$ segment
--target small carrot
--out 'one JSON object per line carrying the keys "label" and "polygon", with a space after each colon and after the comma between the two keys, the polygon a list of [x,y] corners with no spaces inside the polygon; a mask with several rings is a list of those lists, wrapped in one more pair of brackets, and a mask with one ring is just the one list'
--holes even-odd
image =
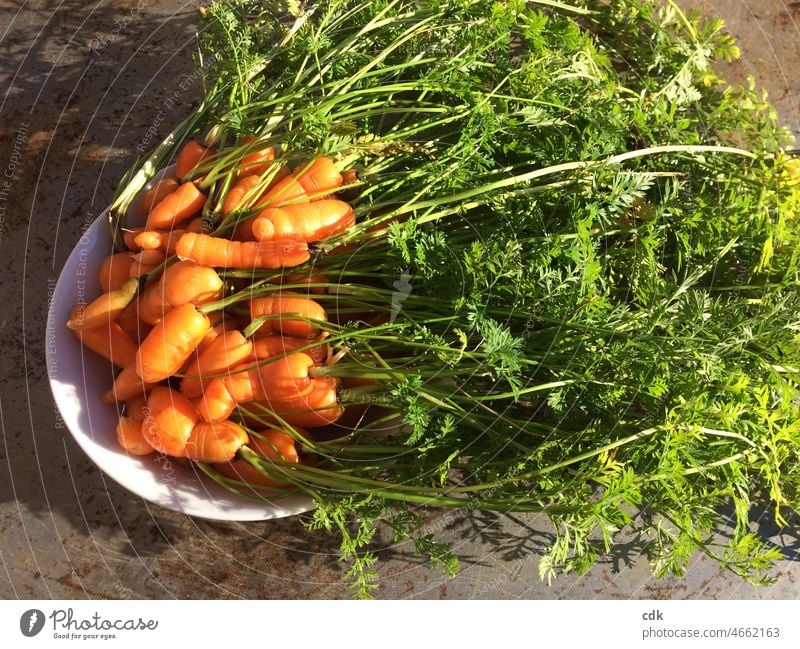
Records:
{"label": "small carrot", "polygon": [[199,420],[199,416],[190,401],[177,391],[167,387],[156,387],[151,392],[147,402],[147,412],[142,427],[142,433],[149,444],[156,450],[162,453],[176,457],[185,457],[185,448],[193,429]]}
{"label": "small carrot", "polygon": [[224,217],[226,217],[240,206],[245,197],[252,192],[254,188],[258,185],[261,179],[258,174],[252,174],[244,177],[237,181],[228,191],[223,202],[221,210]]}
{"label": "small carrot", "polygon": [[163,288],[165,301],[172,306],[188,303],[200,305],[216,300],[221,296],[224,284],[222,280],[213,268],[186,261],[180,261],[173,264],[164,271],[161,280]]}
{"label": "small carrot", "polygon": [[266,319],[262,328],[275,331],[287,335],[303,338],[310,338],[316,336],[320,331],[313,321],[327,321],[325,309],[317,301],[304,297],[284,294],[276,297],[261,297],[250,300],[250,316],[252,321],[267,316],[273,316],[272,318]]}
{"label": "small carrot", "polygon": [[123,252],[111,255],[103,261],[99,274],[99,281],[101,289],[106,293],[119,288],[130,276],[130,269],[133,263],[132,257],[126,252]]}
{"label": "small carrot", "polygon": [[310,372],[315,365],[313,359],[302,352],[296,352],[259,367],[245,364],[233,368],[229,375],[212,379],[203,394],[195,403],[200,414],[205,421],[215,421],[227,419],[238,404],[259,399],[263,400],[276,399],[292,399],[309,393],[314,385]]}
{"label": "small carrot", "polygon": [[358,198],[363,188],[358,184],[360,179],[358,171],[353,167],[342,172],[342,185],[335,194],[336,197],[347,202],[351,202]]}
{"label": "small carrot", "polygon": [[172,254],[179,238],[186,231],[181,229],[167,231],[157,230],[144,230],[136,235],[134,242],[141,250],[157,250],[166,254]]}
{"label": "small carrot", "polygon": [[264,194],[262,199],[258,201],[258,206],[262,208],[271,207],[280,207],[287,204],[292,204],[305,202],[309,202],[309,197],[303,186],[294,175],[289,175],[284,178],[275,184]]}
{"label": "small carrot", "polygon": [[343,231],[355,223],[354,213],[350,205],[337,199],[323,199],[308,203],[299,203],[277,208],[268,208],[259,213],[253,220],[251,227],[253,235],[257,240],[291,240],[311,242],[322,240],[332,235]]}
{"label": "small carrot", "polygon": [[339,383],[337,379],[330,377],[314,378],[314,384],[311,391],[306,395],[292,399],[282,400],[275,399],[261,403],[278,415],[284,421],[293,426],[300,426],[310,428],[324,426],[334,423],[341,418],[345,410],[339,403],[337,391]]}
{"label": "small carrot", "polygon": [[249,437],[242,427],[230,421],[221,421],[210,423],[197,423],[193,429],[185,447],[185,456],[191,460],[208,463],[224,463],[234,459],[239,449],[249,441]]}
{"label": "small carrot", "polygon": [[[308,339],[291,336],[285,336],[272,332],[268,332],[255,338],[249,360],[254,362],[289,353],[308,345],[310,341]],[[304,350],[314,361],[318,365],[323,364],[328,355],[328,345],[322,344]]]}
{"label": "small carrot", "polygon": [[134,239],[134,245],[144,250],[159,250],[163,253],[171,255],[174,254],[179,240],[182,235],[187,232],[203,232],[207,230],[203,219],[199,217],[192,220],[185,229],[161,230],[143,230],[137,233]]}
{"label": "small carrot", "polygon": [[315,366],[314,360],[304,352],[295,352],[258,367],[253,370],[258,381],[255,385],[254,398],[266,398],[289,399],[309,393],[313,386],[313,380],[310,373]]}
{"label": "small carrot", "polygon": [[230,237],[233,240],[243,242],[251,242],[255,241],[252,229],[252,218],[249,218],[238,223],[232,233]]}
{"label": "small carrot", "polygon": [[[285,432],[271,429],[258,432],[258,436],[252,436],[248,445],[252,450],[265,458],[279,460],[292,463],[300,463],[299,455],[297,450],[295,438]],[[298,430],[300,437],[310,437],[309,434],[302,430]]]}
{"label": "small carrot", "polygon": [[[238,171],[239,177],[252,174],[261,175],[271,167],[275,158],[275,153],[273,147],[266,147],[257,150],[243,157],[239,164]],[[243,144],[249,144],[258,140],[257,136],[248,135],[243,137]]]}
{"label": "small carrot", "polygon": [[132,245],[126,241],[126,245],[131,249],[148,250],[161,250],[162,252],[166,249],[162,246],[161,231],[151,231],[142,229],[138,229],[130,233],[133,237]]}
{"label": "small carrot", "polygon": [[210,322],[206,316],[197,310],[195,305],[190,303],[173,307],[153,329],[141,344],[136,355],[136,371],[143,380],[149,383],[156,383],[167,378],[179,370],[211,327]]}
{"label": "small carrot", "polygon": [[104,325],[74,331],[84,346],[107,359],[115,365],[122,368],[128,367],[134,363],[137,349],[137,344],[122,329],[117,322],[110,322]]}
{"label": "small carrot", "polygon": [[180,373],[185,375],[180,384],[180,391],[189,398],[194,398],[202,394],[204,388],[216,375],[224,372],[250,358],[253,348],[253,342],[243,336],[241,332],[235,330],[221,334]]}
{"label": "small carrot", "polygon": [[[263,207],[267,202],[266,197],[274,187],[290,175],[289,169],[284,166],[274,172],[271,179],[257,197],[251,194],[262,181],[261,176],[254,173],[240,178],[228,191],[223,202],[222,215],[226,217],[236,210],[241,208],[245,197],[250,196],[249,202],[249,208],[254,210]],[[248,222],[243,220],[240,226]]]}
{"label": "small carrot", "polygon": [[132,340],[137,341],[143,340],[151,330],[152,326],[142,321],[139,316],[142,293],[140,293],[128,306],[116,320],[120,327]]}
{"label": "small carrot", "polygon": [[236,330],[239,326],[236,320],[222,312],[215,312],[207,314],[211,322],[216,323],[207,333],[198,345],[195,351],[196,354],[200,354],[212,344],[218,337],[226,332]]}
{"label": "small carrot", "polygon": [[185,233],[179,241],[175,252],[180,259],[215,267],[242,268],[279,268],[300,265],[310,258],[307,244],[303,242],[242,242],[196,233]]}
{"label": "small carrot", "polygon": [[359,182],[359,175],[358,170],[354,168],[350,168],[342,172],[343,185],[350,185]]}
{"label": "small carrot", "polygon": [[166,196],[162,201],[155,206],[148,216],[146,226],[146,230],[165,229],[172,229],[177,225],[195,216],[202,210],[206,197],[193,183],[189,182],[181,185],[174,191]]}
{"label": "small carrot", "polygon": [[[300,462],[295,440],[289,434],[276,430],[270,429],[259,433],[260,436],[251,436],[247,444],[249,448],[263,458],[294,463]],[[286,483],[271,480],[255,467],[242,459],[235,459],[226,463],[215,464],[215,468],[224,475],[235,480],[257,486],[276,488],[287,487]],[[305,431],[299,431],[302,435]]]}
{"label": "small carrot", "polygon": [[150,272],[162,264],[166,258],[163,252],[159,250],[143,250],[132,256],[133,262],[130,269],[130,277],[137,279]]}
{"label": "small carrot", "polygon": [[146,217],[158,203],[159,203],[169,194],[175,191],[179,187],[179,182],[174,177],[166,177],[157,182],[148,190],[143,194],[139,204],[139,212],[141,216]]}
{"label": "small carrot", "polygon": [[297,180],[302,186],[308,196],[315,200],[323,197],[334,191],[343,184],[343,178],[336,167],[334,162],[328,156],[321,156],[313,161],[309,164],[296,170],[295,173]]}
{"label": "small carrot", "polygon": [[200,142],[193,140],[189,140],[184,146],[179,154],[176,167],[176,174],[178,178],[182,179],[194,170],[207,158],[215,154],[215,149],[211,147],[204,147]]}
{"label": "small carrot", "polygon": [[163,286],[160,280],[148,286],[142,293],[140,297],[138,317],[144,322],[151,325],[155,325],[160,321],[173,306],[165,303],[163,292]]}
{"label": "small carrot", "polygon": [[187,303],[201,305],[217,299],[221,296],[223,288],[222,280],[213,268],[184,261],[179,261],[165,269],[156,283],[149,285],[142,294],[139,318],[150,324],[157,324],[171,308]]}
{"label": "small carrot", "polygon": [[144,382],[137,373],[134,365],[130,365],[122,370],[117,376],[111,389],[102,395],[101,399],[103,403],[110,404],[121,401],[126,401],[135,397],[144,395],[152,389],[156,384]]}
{"label": "small carrot", "polygon": [[142,249],[140,244],[138,244],[136,240],[139,235],[144,231],[144,227],[134,227],[130,228],[123,229],[123,240],[127,249],[131,251],[138,251]]}
{"label": "small carrot", "polygon": [[253,486],[258,487],[265,487],[273,489],[285,488],[286,484],[273,481],[266,477],[263,473],[246,461],[240,458],[236,458],[229,462],[213,464],[214,468],[227,478]]}
{"label": "small carrot", "polygon": [[201,233],[205,233],[210,231],[210,225],[205,219],[201,217],[197,217],[188,223],[185,229],[185,232]]}
{"label": "small carrot", "polygon": [[87,305],[81,304],[67,323],[67,327],[74,330],[88,329],[106,325],[117,318],[133,300],[138,290],[138,281],[134,279],[128,279],[118,288],[103,294]]}
{"label": "small carrot", "polygon": [[228,377],[218,377],[210,381],[200,396],[192,400],[194,406],[204,421],[209,422],[226,420],[231,416],[238,403],[244,403],[253,399],[249,395],[255,395],[254,381],[258,379],[250,371],[242,372],[238,367],[233,369]]}
{"label": "small carrot", "polygon": [[147,412],[147,399],[145,395],[138,395],[125,401],[125,414],[127,417],[137,421],[142,421],[145,419]]}
{"label": "small carrot", "polygon": [[143,421],[127,417],[121,417],[116,428],[116,435],[118,443],[128,454],[141,456],[153,453],[155,450],[149,443],[143,434]]}

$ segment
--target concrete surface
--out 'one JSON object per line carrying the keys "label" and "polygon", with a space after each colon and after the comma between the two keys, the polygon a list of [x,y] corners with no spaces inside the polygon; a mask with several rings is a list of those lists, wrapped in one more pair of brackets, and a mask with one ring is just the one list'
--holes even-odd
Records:
{"label": "concrete surface", "polygon": [[[136,147],[152,125],[163,133],[189,111],[199,94],[197,83],[175,97],[176,80],[191,73],[194,6],[179,0],[63,0],[53,12],[54,2],[24,0],[0,5],[2,103],[0,107],[0,167],[10,183],[0,195],[1,239],[0,329],[2,446],[0,450],[0,597],[9,598],[345,598],[333,541],[321,533],[307,533],[298,519],[252,524],[227,524],[192,519],[148,505],[110,481],[91,464],[59,423],[48,388],[42,345],[48,296],[63,262],[85,226],[108,204],[119,176],[132,161]],[[800,597],[798,536],[763,528],[791,557],[776,571],[777,584],[758,590],[743,585],[702,558],[692,563],[688,579],[653,581],[645,564],[627,558],[633,542],[584,577],[562,576],[550,588],[537,579],[537,548],[547,539],[546,526],[536,517],[479,515],[451,520],[440,512],[430,512],[430,523],[451,537],[463,559],[461,575],[445,582],[405,545],[380,549],[381,598],[795,598]],[[729,69],[737,79],[753,73],[777,102],[784,120],[798,132],[798,31],[800,3],[771,0],[685,1],[729,18],[733,34],[741,39],[745,57]]]}

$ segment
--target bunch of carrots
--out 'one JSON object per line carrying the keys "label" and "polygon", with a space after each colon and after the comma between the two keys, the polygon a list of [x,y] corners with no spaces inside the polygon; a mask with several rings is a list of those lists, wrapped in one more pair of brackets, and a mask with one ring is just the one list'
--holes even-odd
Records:
{"label": "bunch of carrots", "polygon": [[[326,278],[315,275],[285,275],[273,282],[266,293],[252,284],[231,298],[223,273],[230,270],[281,269],[296,266],[310,259],[309,245],[346,230],[356,221],[350,204],[333,196],[345,182],[332,158],[318,157],[293,169],[275,159],[275,151],[250,137],[244,140],[255,149],[239,159],[230,184],[218,198],[222,217],[214,224],[202,214],[212,197],[203,192],[204,176],[197,171],[222,155],[199,141],[188,141],[179,154],[174,177],[164,177],[143,194],[137,206],[146,225],[124,230],[125,249],[104,259],[98,279],[103,293],[91,303],[74,307],[67,325],[85,345],[121,369],[102,399],[107,404],[124,404],[116,431],[119,445],[133,456],[157,452],[211,465],[234,482],[279,490],[282,484],[268,478],[238,455],[244,445],[264,459],[300,463],[302,441],[311,439],[307,429],[334,423],[345,413],[337,398],[339,379],[318,373],[321,367],[333,360],[320,325],[327,321],[326,310],[309,295],[325,291]],[[264,415],[244,419],[237,407],[245,403]],[[275,283],[291,284],[296,290],[285,290]]]}

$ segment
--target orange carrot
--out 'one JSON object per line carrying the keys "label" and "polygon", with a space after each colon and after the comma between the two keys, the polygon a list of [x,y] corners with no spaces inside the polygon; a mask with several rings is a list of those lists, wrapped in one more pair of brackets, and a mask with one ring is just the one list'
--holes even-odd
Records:
{"label": "orange carrot", "polygon": [[203,233],[208,232],[210,228],[209,224],[206,220],[200,217],[194,219],[188,223],[185,229],[186,232]]}
{"label": "orange carrot", "polygon": [[[253,369],[258,382],[254,386],[255,390],[253,398],[275,399],[289,399],[309,393],[314,385],[310,372],[315,365],[314,360],[307,354],[303,352],[295,352]],[[228,377],[223,377],[223,381]]]}
{"label": "orange carrot", "polygon": [[216,323],[207,333],[198,345],[195,351],[196,354],[200,354],[212,344],[216,338],[228,331],[233,331],[238,328],[238,324],[234,318],[225,315],[224,312],[213,312],[222,319],[218,320],[212,313],[207,314],[210,320]]}
{"label": "orange carrot", "polygon": [[150,272],[162,264],[166,258],[163,252],[159,250],[143,250],[132,256],[133,262],[130,269],[130,276],[133,278],[138,278]]}
{"label": "orange carrot", "polygon": [[177,457],[183,457],[185,448],[193,429],[199,420],[199,416],[190,401],[177,391],[167,387],[157,387],[152,390],[147,402],[147,412],[142,427],[142,432],[145,438],[154,449],[162,453]]}
{"label": "orange carrot", "polygon": [[144,395],[154,387],[156,383],[145,383],[138,375],[134,365],[130,365],[122,370],[117,376],[111,389],[102,395],[101,399],[103,403],[110,404],[120,401],[126,401],[135,397]]}
{"label": "orange carrot", "polygon": [[109,292],[118,288],[130,277],[130,268],[133,263],[132,257],[126,252],[111,255],[104,260],[99,273],[99,281],[101,289],[105,292]]}
{"label": "orange carrot", "polygon": [[[344,413],[344,408],[339,404],[337,392],[339,381],[333,377],[314,378],[312,390],[306,395],[292,399],[281,400],[275,399],[265,402],[259,402],[281,417],[284,421],[293,426],[299,426],[311,428],[328,425],[337,421]],[[257,413],[259,409],[254,409]]]}
{"label": "orange carrot", "polygon": [[[293,463],[300,463],[300,459],[297,450],[295,438],[285,432],[272,429],[268,429],[257,433],[260,437],[252,436],[248,444],[253,451],[266,458],[271,459],[278,459],[282,461]],[[302,430],[297,430],[301,437],[310,437],[309,434]]]}
{"label": "orange carrot", "polygon": [[213,464],[214,468],[226,477],[256,487],[281,488],[286,486],[286,484],[272,481],[264,475],[256,468],[243,459],[237,458],[229,462],[225,463]]}
{"label": "orange carrot", "polygon": [[239,180],[228,191],[223,202],[222,210],[222,215],[226,217],[232,212],[237,209],[247,195],[251,193],[261,180],[259,175],[254,174],[243,177]]}
{"label": "orange carrot", "polygon": [[79,304],[67,324],[68,328],[75,330],[88,329],[106,325],[117,318],[133,300],[138,290],[138,281],[134,279],[128,279],[118,288],[103,294],[89,304]]}
{"label": "orange carrot", "polygon": [[185,456],[191,460],[209,463],[224,463],[234,459],[239,449],[249,441],[248,435],[242,427],[230,421],[221,421],[210,423],[198,423],[193,429],[185,447]]}
{"label": "orange carrot", "polygon": [[310,258],[307,244],[303,242],[251,242],[231,241],[227,239],[196,233],[186,233],[180,239],[175,252],[180,259],[215,267],[246,268],[280,268],[302,264]]}
{"label": "orange carrot", "polygon": [[[284,486],[270,480],[257,469],[243,459],[235,458],[234,460],[224,463],[212,464],[216,470],[227,478],[253,486],[257,487],[280,488]],[[253,490],[257,493],[257,490]]]}
{"label": "orange carrot", "polygon": [[252,217],[239,222],[236,226],[230,238],[237,241],[255,241],[252,229]]}
{"label": "orange carrot", "polygon": [[253,342],[245,337],[238,330],[221,334],[180,373],[185,375],[181,382],[180,390],[186,397],[193,398],[201,395],[205,387],[216,375],[224,372],[250,358],[253,348]]}
{"label": "orange carrot", "polygon": [[104,325],[74,331],[84,346],[107,359],[115,365],[122,368],[128,367],[134,363],[137,345],[121,328],[117,322],[110,322]]}
{"label": "orange carrot", "polygon": [[116,320],[122,330],[134,341],[140,341],[144,339],[151,330],[152,326],[142,321],[139,316],[141,297],[141,292],[128,306]]}
{"label": "orange carrot", "polygon": [[136,235],[134,242],[136,246],[143,250],[157,250],[163,253],[171,254],[170,247],[170,243],[172,243],[172,247],[176,246],[178,240],[186,230],[179,229],[166,231],[158,230],[144,230]]}
{"label": "orange carrot", "polygon": [[206,226],[204,220],[200,217],[192,220],[185,229],[161,230],[143,230],[137,233],[134,239],[134,245],[146,250],[159,250],[163,253],[173,255],[179,240],[182,235],[187,232],[202,232],[206,231]]}
{"label": "orange carrot", "polygon": [[125,413],[127,417],[137,421],[142,421],[145,419],[147,412],[147,399],[145,395],[138,395],[125,401]]}
{"label": "orange carrot", "polygon": [[210,321],[193,304],[189,303],[173,307],[153,329],[141,344],[136,355],[136,371],[143,380],[149,383],[155,383],[167,378],[179,370],[211,327]]}
{"label": "orange carrot", "polygon": [[293,204],[297,203],[308,202],[309,198],[303,186],[294,175],[289,175],[270,188],[258,202],[258,206],[263,208],[270,207],[280,207],[287,204]]}
{"label": "orange carrot", "polygon": [[119,445],[127,452],[132,455],[147,455],[154,452],[155,449],[151,446],[143,434],[143,421],[127,417],[121,417],[116,428],[116,435]]}
{"label": "orange carrot", "polygon": [[259,213],[253,220],[251,227],[253,235],[257,240],[291,240],[311,242],[321,240],[343,231],[355,223],[354,213],[350,205],[337,199],[324,199],[308,203],[292,204],[277,208],[268,208]]}
{"label": "orange carrot", "polygon": [[180,261],[166,268],[156,283],[149,285],[142,294],[139,317],[145,322],[152,324],[158,323],[171,308],[188,303],[200,305],[213,301],[222,295],[223,283],[216,271],[212,268],[185,261]]}
{"label": "orange carrot", "polygon": [[141,250],[161,250],[162,252],[166,249],[162,246],[161,231],[150,231],[141,229],[131,233],[133,235],[133,245],[127,244],[130,249],[137,248]]}
{"label": "orange carrot", "polygon": [[[255,338],[249,360],[253,362],[292,352],[309,344],[308,339],[291,336],[285,336],[272,332],[268,332]],[[317,365],[323,364],[328,355],[328,345],[322,344],[303,351],[314,360]]]}
{"label": "orange carrot", "polygon": [[194,406],[204,421],[209,422],[225,420],[229,418],[238,404],[251,400],[250,395],[254,395],[257,378],[253,370],[243,371],[238,367],[232,369],[231,374],[227,377],[218,377],[210,381],[203,391],[202,395],[192,400]]}
{"label": "orange carrot", "polygon": [[[273,460],[278,459],[292,463],[300,463],[295,440],[288,434],[277,430],[269,429],[259,434],[267,440],[263,440],[259,437],[251,436],[247,444],[250,449],[262,457]],[[230,462],[215,465],[216,469],[225,476],[235,480],[257,486],[276,488],[287,487],[286,483],[271,480],[255,467],[242,459],[235,459]]]}
{"label": "orange carrot", "polygon": [[175,191],[179,185],[178,181],[172,177],[166,177],[156,183],[148,190],[143,194],[139,204],[139,212],[141,216],[147,216],[157,204],[161,202],[167,195]]}
{"label": "orange carrot", "polygon": [[342,185],[350,185],[359,182],[359,175],[358,170],[354,168],[350,168],[342,172]]}
{"label": "orange carrot", "polygon": [[195,216],[202,210],[206,197],[193,183],[189,182],[181,185],[154,207],[147,219],[146,230],[165,229],[172,229],[177,225]]}
{"label": "orange carrot", "polygon": [[136,242],[136,238],[144,231],[144,227],[134,227],[132,228],[127,228],[123,230],[123,240],[127,249],[131,251],[137,251],[141,250],[141,245]]}
{"label": "orange carrot", "polygon": [[[253,174],[260,175],[269,170],[273,163],[272,162],[275,158],[275,153],[272,147],[257,149],[257,150],[243,157],[239,165],[238,174],[240,177]],[[243,143],[248,144],[258,140],[257,136],[248,135],[243,137]]]}
{"label": "orange carrot", "polygon": [[181,179],[191,172],[207,158],[215,154],[215,149],[211,147],[204,147],[200,142],[193,140],[189,140],[183,147],[178,157],[176,168],[176,176]]}
{"label": "orange carrot", "polygon": [[321,156],[309,164],[296,170],[295,173],[297,180],[302,186],[308,196],[315,200],[323,197],[329,194],[343,184],[343,178],[337,169],[334,163],[329,157]]}
{"label": "orange carrot", "polygon": [[[276,186],[292,174],[285,165],[274,171],[270,171],[271,163],[245,175],[241,171],[237,181],[228,191],[223,202],[222,211],[223,216],[227,216],[240,207],[245,197],[250,193],[249,209],[257,209],[263,207],[269,202],[267,198]],[[270,181],[264,187],[259,196],[252,196],[252,191],[262,180],[262,175],[266,172],[270,172]],[[295,188],[296,198],[303,196],[302,187]],[[285,188],[284,193],[289,190]]]}
{"label": "orange carrot", "polygon": [[[276,316],[266,320],[260,329],[272,330],[287,335],[305,338],[315,337],[319,332],[318,327],[312,322],[308,322],[302,318],[321,321],[326,321],[327,317],[324,309],[317,301],[304,297],[285,294],[275,297],[263,297],[250,299],[250,316],[252,321],[265,316]],[[299,317],[291,317],[292,313]]]}
{"label": "orange carrot", "polygon": [[315,385],[309,373],[314,366],[314,360],[303,352],[297,352],[258,367],[246,363],[232,369],[229,375],[212,379],[203,394],[194,404],[205,421],[217,421],[227,419],[233,411],[237,404],[255,400],[290,399],[308,394]]}
{"label": "orange carrot", "polygon": [[174,306],[187,303],[201,305],[216,300],[222,295],[223,281],[213,268],[186,261],[180,261],[168,267],[163,273],[161,283],[163,287],[165,302]]}
{"label": "orange carrot", "polygon": [[353,168],[342,171],[342,185],[335,194],[336,197],[348,202],[351,202],[358,198],[362,191],[362,187],[359,183],[359,172],[354,168]]}

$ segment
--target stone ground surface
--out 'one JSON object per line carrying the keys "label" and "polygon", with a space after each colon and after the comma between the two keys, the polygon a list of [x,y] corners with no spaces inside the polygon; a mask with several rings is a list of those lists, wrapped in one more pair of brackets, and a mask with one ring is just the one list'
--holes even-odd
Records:
{"label": "stone ground surface", "polygon": [[[239,525],[198,520],[148,505],[103,476],[58,425],[42,356],[48,292],[82,230],[110,201],[116,183],[151,126],[163,134],[189,111],[200,95],[197,83],[176,94],[179,78],[192,73],[190,54],[196,7],[181,0],[147,0],[139,12],[136,0],[64,0],[58,3],[24,0],[0,5],[2,49],[0,121],[0,168],[12,172],[1,227],[0,292],[1,419],[4,442],[0,448],[0,598],[346,598],[334,544],[324,535],[306,532],[297,519]],[[743,585],[702,558],[693,563],[687,579],[652,581],[645,563],[629,558],[634,542],[584,577],[565,576],[549,587],[537,579],[538,548],[547,541],[546,526],[534,517],[477,516],[452,520],[433,512],[429,521],[452,538],[463,561],[459,577],[445,581],[414,556],[407,544],[382,550],[380,598],[797,598],[800,594],[799,538],[768,530],[791,558],[779,567],[775,586],[758,590]],[[682,0],[727,18],[732,32],[740,41],[745,55],[727,71],[738,80],[752,74],[769,90],[788,126],[800,134],[798,103],[800,96],[800,3],[771,0]],[[13,146],[19,133],[26,142]]]}

